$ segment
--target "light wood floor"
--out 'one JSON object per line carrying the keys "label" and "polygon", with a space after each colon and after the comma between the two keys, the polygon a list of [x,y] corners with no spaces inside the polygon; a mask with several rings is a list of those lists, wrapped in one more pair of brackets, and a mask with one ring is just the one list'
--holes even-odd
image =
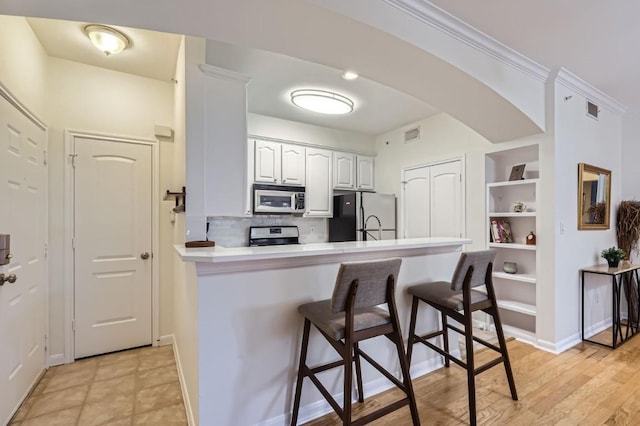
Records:
{"label": "light wood floor", "polygon": [[[514,340],[508,342],[519,400],[511,400],[504,370],[501,364],[477,376],[476,380],[478,408],[478,424],[487,425],[640,425],[640,337],[635,337],[614,350],[589,343],[582,343],[559,355],[555,355]],[[453,364],[448,370],[444,368],[413,380],[422,425],[455,425],[468,424],[466,374],[462,368]],[[401,393],[395,389],[369,398],[365,394],[365,404],[354,404],[354,419],[374,408],[400,398]],[[405,407],[378,420],[372,424],[398,426],[411,424],[409,409]],[[334,413],[308,423],[313,426],[340,425],[339,419]],[[493,351],[485,350],[476,354],[477,363],[495,356]]]}

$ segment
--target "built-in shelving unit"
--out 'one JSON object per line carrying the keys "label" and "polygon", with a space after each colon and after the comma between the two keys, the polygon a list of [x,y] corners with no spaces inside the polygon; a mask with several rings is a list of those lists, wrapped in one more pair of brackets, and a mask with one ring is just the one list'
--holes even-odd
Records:
{"label": "built-in shelving unit", "polygon": [[[538,164],[538,145],[532,145],[519,148],[493,152],[486,155],[485,160],[486,170],[486,206],[487,246],[497,250],[493,276],[494,285],[505,333],[536,344],[537,305],[538,253],[536,244],[527,244],[527,235],[532,231],[536,236],[536,242],[541,238],[537,234],[539,217],[538,208],[539,169]],[[497,242],[492,238],[491,221],[504,224],[504,228],[510,229],[511,240],[507,242]],[[526,164],[523,180],[508,181],[512,167],[520,164]],[[515,262],[517,266],[517,273],[508,273],[502,270],[505,262]],[[524,204],[522,211],[515,211],[514,207],[516,203]]]}

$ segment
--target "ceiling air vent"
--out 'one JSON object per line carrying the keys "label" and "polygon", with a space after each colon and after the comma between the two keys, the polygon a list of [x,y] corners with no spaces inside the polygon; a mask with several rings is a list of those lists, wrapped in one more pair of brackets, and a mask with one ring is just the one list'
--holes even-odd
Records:
{"label": "ceiling air vent", "polygon": [[587,116],[588,116],[597,120],[598,118],[598,114],[600,110],[597,104],[587,100]]}
{"label": "ceiling air vent", "polygon": [[420,139],[420,127],[418,126],[419,127],[412,128],[405,131],[404,136],[404,143],[408,143],[413,142]]}

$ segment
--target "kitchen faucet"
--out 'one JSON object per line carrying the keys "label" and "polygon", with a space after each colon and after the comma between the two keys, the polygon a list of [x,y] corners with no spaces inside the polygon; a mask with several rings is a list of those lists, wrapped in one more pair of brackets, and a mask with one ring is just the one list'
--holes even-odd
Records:
{"label": "kitchen faucet", "polygon": [[366,241],[366,235],[370,233],[368,232],[367,228],[367,223],[370,218],[375,218],[378,224],[378,240],[382,240],[382,225],[380,219],[375,215],[369,215],[365,220],[364,224],[365,238]]}

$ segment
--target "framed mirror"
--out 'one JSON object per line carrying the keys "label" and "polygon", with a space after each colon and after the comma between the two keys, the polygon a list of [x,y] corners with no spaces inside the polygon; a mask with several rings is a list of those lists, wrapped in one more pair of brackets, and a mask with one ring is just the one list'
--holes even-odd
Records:
{"label": "framed mirror", "polygon": [[583,163],[579,163],[578,168],[578,230],[603,229],[609,229],[610,225],[610,203],[611,171]]}

